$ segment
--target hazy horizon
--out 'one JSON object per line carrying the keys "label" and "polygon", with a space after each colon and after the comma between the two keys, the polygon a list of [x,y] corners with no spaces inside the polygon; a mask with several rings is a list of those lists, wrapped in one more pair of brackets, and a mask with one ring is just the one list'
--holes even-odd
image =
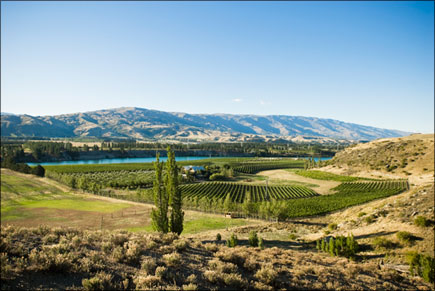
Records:
{"label": "hazy horizon", "polygon": [[395,129],[410,132],[434,133],[434,2],[1,2],[1,47],[1,78],[2,112],[37,116],[66,114],[124,107],[136,107],[162,111],[201,114],[285,115],[324,118],[381,128]]}

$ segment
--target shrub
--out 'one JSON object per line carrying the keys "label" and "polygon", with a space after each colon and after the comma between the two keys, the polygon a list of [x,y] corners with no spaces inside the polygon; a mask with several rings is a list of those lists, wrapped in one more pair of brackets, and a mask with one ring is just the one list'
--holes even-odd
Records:
{"label": "shrub", "polygon": [[415,236],[410,233],[406,231],[400,231],[396,233],[396,237],[400,240],[399,241],[405,244],[412,244],[412,243],[416,238]]}
{"label": "shrub", "polygon": [[428,220],[423,216],[419,216],[414,220],[414,224],[420,227],[425,227],[430,226],[430,221]]}
{"label": "shrub", "polygon": [[221,241],[222,238],[220,233],[217,233],[216,238],[217,241]]}
{"label": "shrub", "polygon": [[426,281],[430,283],[434,283],[435,279],[435,272],[434,274],[435,266],[435,258],[432,257],[427,255],[419,254],[416,252],[410,252],[412,253],[408,253],[407,258],[410,269],[411,274],[416,274],[420,276]]}
{"label": "shrub", "polygon": [[320,240],[320,242],[316,242],[316,247],[320,250],[330,253],[333,256],[341,256],[349,258],[353,258],[357,253],[359,248],[358,244],[352,235],[345,237],[344,236],[330,237],[328,242],[325,238]]}
{"label": "shrub", "polygon": [[188,242],[186,240],[179,239],[175,241],[174,240],[174,245],[177,251],[180,252],[184,251],[187,247],[188,246]]}
{"label": "shrub", "polygon": [[219,248],[216,244],[212,243],[208,243],[204,244],[205,249],[212,252],[216,252]]}
{"label": "shrub", "polygon": [[194,291],[198,289],[197,285],[192,283],[187,284],[189,285],[183,284],[182,286],[182,290],[190,291]]}
{"label": "shrub", "polygon": [[111,282],[113,278],[113,276],[109,274],[103,273],[105,272],[101,272],[96,274],[96,276],[89,279],[84,279],[82,280],[82,284],[85,290],[104,290],[111,289]]}
{"label": "shrub", "polygon": [[218,282],[220,278],[218,275],[219,274],[215,271],[208,270],[204,272],[204,277],[210,282],[214,284]]}
{"label": "shrub", "polygon": [[336,230],[337,228],[337,224],[335,223],[331,223],[329,224],[328,225],[328,229],[332,231],[332,230]]}
{"label": "shrub", "polygon": [[367,224],[370,224],[374,222],[375,218],[373,215],[372,215],[365,217],[364,220]]}
{"label": "shrub", "polygon": [[363,212],[359,212],[361,213],[358,213],[358,217],[361,217],[367,214],[368,213]]}
{"label": "shrub", "polygon": [[180,264],[181,262],[181,258],[180,254],[174,252],[170,254],[167,254],[163,255],[163,260],[165,261],[166,265],[171,266],[175,266]]}
{"label": "shrub", "polygon": [[157,278],[162,278],[166,275],[167,269],[167,268],[163,266],[160,266],[155,269],[155,276],[159,277]]}
{"label": "shrub", "polygon": [[233,273],[229,274],[224,274],[223,276],[223,280],[226,285],[238,289],[242,288],[246,283],[245,280],[243,280],[240,274],[236,274]]}
{"label": "shrub", "polygon": [[237,236],[233,233],[230,238],[230,239],[227,240],[227,246],[230,247],[234,247],[238,245],[238,240]]}
{"label": "shrub", "polygon": [[138,263],[139,261],[140,256],[141,252],[141,247],[139,243],[132,241],[130,241],[124,245],[125,251],[125,260],[130,263]]}
{"label": "shrub", "polygon": [[259,240],[258,244],[259,248],[263,250],[265,248],[263,239],[260,237]]}
{"label": "shrub", "polygon": [[216,258],[209,261],[208,264],[211,269],[216,271],[219,273],[233,273],[237,272],[237,267],[235,264],[227,262],[223,262]]}
{"label": "shrub", "polygon": [[197,282],[197,276],[194,274],[189,275],[186,279],[186,280],[188,283],[192,283],[193,284]]}
{"label": "shrub", "polygon": [[146,257],[142,259],[141,265],[141,269],[145,271],[147,275],[151,275],[155,273],[154,272],[156,268],[156,260],[151,257]]}
{"label": "shrub", "polygon": [[298,236],[296,234],[292,233],[289,235],[289,239],[293,240],[297,239]]}
{"label": "shrub", "polygon": [[157,276],[150,275],[146,276],[137,276],[134,280],[135,286],[136,284],[136,290],[148,290],[156,288],[160,285],[161,281],[161,279]]}
{"label": "shrub", "polygon": [[373,240],[373,245],[374,245],[376,249],[382,249],[386,250],[387,249],[391,249],[395,247],[395,243],[390,240],[383,237],[378,237],[374,239]]}
{"label": "shrub", "polygon": [[258,245],[258,240],[259,242],[257,234],[255,231],[251,231],[249,234],[249,239],[248,237],[249,245],[253,247],[257,247]]}
{"label": "shrub", "polygon": [[240,251],[241,250],[236,250],[224,248],[225,249],[222,249],[214,255],[223,261],[230,262],[231,262],[239,266],[243,266],[244,262],[245,262],[245,258],[241,256]]}
{"label": "shrub", "polygon": [[274,283],[278,275],[278,273],[274,268],[272,264],[266,264],[261,266],[260,270],[259,270],[255,273],[255,277],[261,281],[262,282],[269,285]]}
{"label": "shrub", "polygon": [[113,250],[112,255],[113,259],[117,262],[123,262],[123,261],[125,258],[124,249],[122,247],[118,246]]}
{"label": "shrub", "polygon": [[10,263],[7,253],[0,253],[1,271],[1,278],[4,279],[8,278],[11,275],[12,271],[12,266]]}
{"label": "shrub", "polygon": [[117,235],[112,235],[110,238],[111,243],[116,246],[123,246],[126,241],[127,243],[128,239],[127,235],[123,234],[115,234]]}

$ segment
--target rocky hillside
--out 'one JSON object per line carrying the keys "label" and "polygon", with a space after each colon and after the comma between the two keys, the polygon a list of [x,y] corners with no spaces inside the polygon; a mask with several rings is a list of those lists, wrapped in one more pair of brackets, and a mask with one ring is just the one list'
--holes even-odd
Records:
{"label": "rocky hillside", "polygon": [[408,133],[396,130],[383,129],[343,122],[337,120],[308,117],[277,115],[264,116],[252,115],[206,114],[194,114],[166,112],[139,108],[119,108],[107,110],[50,116],[10,115],[1,115],[1,136],[73,137],[120,137],[144,140],[162,139],[175,140],[241,141],[268,141],[272,139],[297,140],[301,137],[319,139],[372,140],[378,138],[406,136]]}
{"label": "rocky hillside", "polygon": [[386,139],[381,139],[347,148],[337,154],[330,162],[334,167],[343,169],[350,168],[354,171],[359,170],[377,171],[405,176],[416,175],[429,174],[434,172],[434,134],[416,134],[405,137]]}

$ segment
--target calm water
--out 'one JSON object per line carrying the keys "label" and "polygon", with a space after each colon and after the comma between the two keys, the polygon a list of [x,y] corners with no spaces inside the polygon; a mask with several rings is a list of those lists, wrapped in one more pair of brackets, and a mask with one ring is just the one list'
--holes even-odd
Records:
{"label": "calm water", "polygon": [[[103,164],[126,163],[150,163],[155,161],[155,157],[151,157],[147,158],[117,158],[109,159],[87,160],[64,161],[58,162],[32,163],[28,163],[29,166],[35,166],[39,164],[43,166],[47,165],[70,165],[93,164]],[[186,156],[184,157],[176,157],[176,161],[183,161],[196,160],[212,158],[212,159],[217,158],[221,158],[219,157],[195,156]],[[321,159],[322,161],[331,159],[331,157],[322,157]],[[167,157],[160,157],[160,161],[166,161]],[[320,158],[315,158],[316,162]]]}
{"label": "calm water", "polygon": [[[157,159],[154,157],[150,157],[148,158],[115,158],[109,159],[87,160],[64,161],[58,162],[32,163],[26,163],[30,166],[41,165],[41,166],[50,165],[70,165],[93,164],[103,164],[126,163],[151,163]],[[193,160],[206,159],[211,158],[206,156],[187,156],[183,157],[176,157],[176,161],[186,161]],[[168,157],[160,157],[160,161],[166,161]],[[220,158],[218,157],[210,157],[213,158]]]}

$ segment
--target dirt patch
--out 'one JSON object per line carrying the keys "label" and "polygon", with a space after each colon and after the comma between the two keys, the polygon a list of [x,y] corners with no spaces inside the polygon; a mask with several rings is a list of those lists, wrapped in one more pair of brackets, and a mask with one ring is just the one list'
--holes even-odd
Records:
{"label": "dirt patch", "polygon": [[326,194],[331,194],[334,192],[331,189],[341,184],[340,182],[313,179],[301,176],[294,173],[290,171],[284,170],[270,170],[266,171],[263,171],[257,174],[264,176],[266,176],[273,180],[278,180],[283,181],[281,180],[295,181],[303,183],[312,184],[318,185],[318,187],[310,187],[319,194],[325,195]]}

